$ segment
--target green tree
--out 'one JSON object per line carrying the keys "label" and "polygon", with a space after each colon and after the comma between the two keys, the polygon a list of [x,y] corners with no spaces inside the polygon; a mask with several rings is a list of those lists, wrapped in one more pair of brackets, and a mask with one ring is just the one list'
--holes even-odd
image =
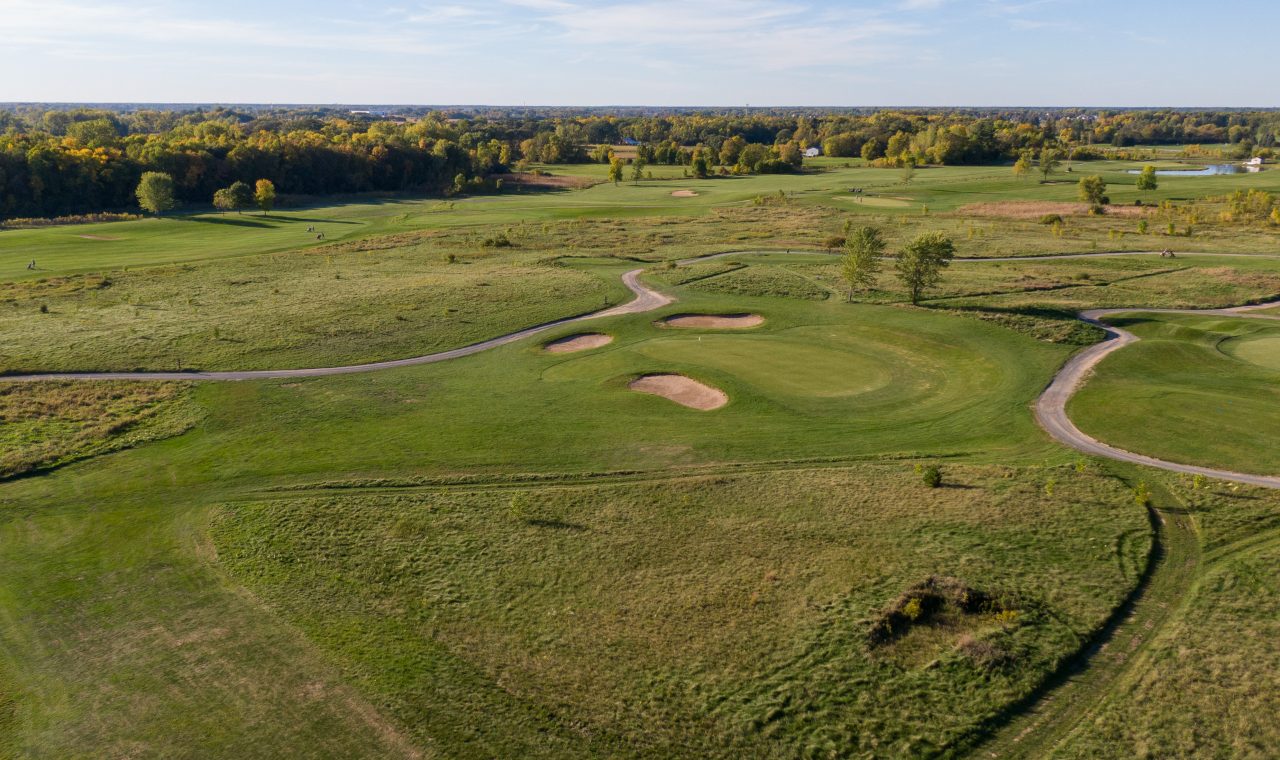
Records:
{"label": "green tree", "polygon": [[247,183],[240,181],[236,181],[227,189],[232,203],[232,207],[239,212],[254,205],[254,192]]}
{"label": "green tree", "polygon": [[615,156],[610,159],[610,165],[608,177],[616,186],[623,180],[625,162],[620,158]]}
{"label": "green tree", "polygon": [[644,177],[644,169],[646,164],[644,159],[637,157],[633,163],[632,175],[631,178],[634,184],[638,184]]}
{"label": "green tree", "polygon": [[845,253],[842,260],[841,275],[848,285],[847,301],[851,302],[855,289],[870,289],[876,284],[881,265],[881,258],[885,249],[885,243],[875,227],[863,226],[850,231],[845,243]]}
{"label": "green tree", "polygon": [[1156,190],[1158,186],[1156,171],[1155,166],[1147,165],[1143,167],[1137,179],[1136,186],[1139,191],[1149,191]]}
{"label": "green tree", "polygon": [[159,214],[171,209],[176,205],[174,190],[174,181],[169,174],[161,172],[146,172],[141,177],[135,192],[139,204],[144,210]]}
{"label": "green tree", "polygon": [[898,254],[895,268],[900,279],[906,288],[913,304],[918,304],[924,291],[937,285],[941,278],[941,271],[948,266],[954,257],[954,244],[951,239],[940,233],[924,233],[910,243]]}
{"label": "green tree", "polygon": [[223,212],[235,209],[235,202],[233,197],[229,188],[223,188],[216,191],[213,196],[213,204],[216,209]]}
{"label": "green tree", "polygon": [[274,184],[270,180],[264,179],[260,179],[255,183],[254,199],[255,203],[265,214],[269,212],[273,209],[276,198],[276,192]]}
{"label": "green tree", "polygon": [[908,186],[913,180],[915,172],[915,163],[913,159],[909,158],[904,160],[901,172],[901,183]]}
{"label": "green tree", "polygon": [[1080,199],[1096,209],[1104,207],[1110,200],[1106,195],[1106,182],[1100,175],[1093,175],[1087,177],[1083,177],[1079,182],[1078,190]]}
{"label": "green tree", "polygon": [[1045,182],[1048,180],[1052,173],[1060,163],[1060,154],[1054,149],[1046,147],[1042,149],[1039,156],[1038,166]]}
{"label": "green tree", "polygon": [[702,179],[707,178],[710,173],[710,161],[704,148],[699,147],[694,150],[693,156],[691,162],[691,168],[695,177]]}
{"label": "green tree", "polygon": [[1015,176],[1021,179],[1032,172],[1032,157],[1030,151],[1022,151],[1018,159],[1013,166],[1013,172]]}

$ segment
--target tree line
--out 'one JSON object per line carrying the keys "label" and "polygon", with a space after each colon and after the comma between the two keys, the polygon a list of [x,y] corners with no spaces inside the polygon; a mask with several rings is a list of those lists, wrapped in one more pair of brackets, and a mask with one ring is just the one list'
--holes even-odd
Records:
{"label": "tree line", "polygon": [[162,172],[172,177],[176,202],[208,204],[217,190],[266,178],[285,195],[321,195],[379,191],[442,191],[475,188],[478,179],[537,163],[611,162],[611,146],[634,147],[637,162],[689,166],[693,174],[791,172],[800,167],[804,150],[814,148],[835,157],[861,157],[881,165],[972,164],[1019,160],[1048,150],[1066,157],[1085,158],[1094,145],[1231,142],[1245,152],[1280,145],[1280,113],[1273,111],[1091,111],[1082,109],[746,110],[737,111],[624,109],[602,110],[477,109],[446,111],[407,109],[411,116],[394,117],[318,108],[223,108],[191,110],[84,108],[56,109],[23,106],[0,110],[0,217],[42,217],[134,208],[135,191],[144,172]]}

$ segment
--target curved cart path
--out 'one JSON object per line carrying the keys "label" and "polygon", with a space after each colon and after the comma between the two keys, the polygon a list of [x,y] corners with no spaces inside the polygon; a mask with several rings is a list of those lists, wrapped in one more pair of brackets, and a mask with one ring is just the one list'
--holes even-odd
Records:
{"label": "curved cart path", "polygon": [[[1065,405],[1101,360],[1111,353],[1138,340],[1132,333],[1100,322],[1101,317],[1124,312],[1175,313],[1280,319],[1271,315],[1254,315],[1247,312],[1276,305],[1272,303],[1226,309],[1189,310],[1126,308],[1089,310],[1078,315],[1083,321],[1099,326],[1107,333],[1107,339],[1076,354],[1059,371],[1035,404],[1035,419],[1056,441],[1089,454],[1179,472],[1280,489],[1280,478],[1176,463],[1126,451],[1103,443],[1081,432],[1066,414]],[[46,380],[129,380],[234,381],[316,377],[358,373],[435,363],[460,358],[518,341],[561,326],[600,318],[653,311],[676,300],[640,282],[643,267],[622,274],[622,283],[636,296],[631,302],[599,311],[545,323],[456,349],[402,359],[343,366],[271,370],[94,372],[38,373],[0,377],[0,381],[20,382]],[[1133,251],[954,259],[966,263],[1027,261],[1130,256],[1160,256],[1160,251]],[[733,256],[782,253],[778,251],[731,251],[681,260],[681,265]],[[1189,253],[1184,256],[1280,258],[1265,254]],[[797,249],[786,253],[802,254],[825,253],[820,251]]]}
{"label": "curved cart path", "polygon": [[1127,330],[1103,323],[1101,318],[1120,313],[1150,313],[1212,315],[1280,320],[1280,316],[1249,313],[1276,306],[1276,302],[1232,308],[1197,310],[1124,308],[1087,310],[1079,315],[1080,319],[1103,329],[1108,335],[1104,341],[1089,347],[1072,357],[1058,372],[1036,402],[1034,411],[1037,422],[1057,441],[1088,454],[1183,473],[1240,482],[1263,487],[1280,488],[1280,477],[1258,475],[1176,463],[1126,451],[1104,443],[1082,432],[1069,418],[1066,411],[1066,404],[1100,362],[1108,355],[1140,339]]}

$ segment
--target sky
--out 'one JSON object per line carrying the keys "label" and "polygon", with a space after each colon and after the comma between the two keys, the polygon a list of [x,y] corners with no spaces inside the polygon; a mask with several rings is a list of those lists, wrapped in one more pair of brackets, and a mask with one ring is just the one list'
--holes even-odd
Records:
{"label": "sky", "polygon": [[171,0],[0,0],[0,101],[222,103],[759,106],[978,106],[1011,105],[1280,107],[1276,61],[1270,53],[1280,21],[1280,1],[1248,0],[1218,7],[1179,0],[469,0],[374,2],[363,0],[229,0],[194,2]]}

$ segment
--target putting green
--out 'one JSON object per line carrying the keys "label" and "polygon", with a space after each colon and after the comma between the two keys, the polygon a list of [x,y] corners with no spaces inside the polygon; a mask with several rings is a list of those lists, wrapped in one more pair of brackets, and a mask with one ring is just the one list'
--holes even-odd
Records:
{"label": "putting green", "polygon": [[820,328],[815,330],[795,330],[780,336],[770,336],[760,339],[753,336],[721,336],[698,338],[659,339],[641,343],[637,350],[644,355],[660,361],[682,365],[697,365],[732,374],[738,379],[775,398],[802,396],[821,397],[849,397],[882,389],[894,380],[895,373],[881,352],[885,347],[877,345],[860,350],[848,345],[824,347],[808,341],[814,333],[834,333]]}
{"label": "putting green", "polygon": [[1221,347],[1224,352],[1235,358],[1273,370],[1280,370],[1280,336],[1272,335],[1249,337],[1224,342]]}

